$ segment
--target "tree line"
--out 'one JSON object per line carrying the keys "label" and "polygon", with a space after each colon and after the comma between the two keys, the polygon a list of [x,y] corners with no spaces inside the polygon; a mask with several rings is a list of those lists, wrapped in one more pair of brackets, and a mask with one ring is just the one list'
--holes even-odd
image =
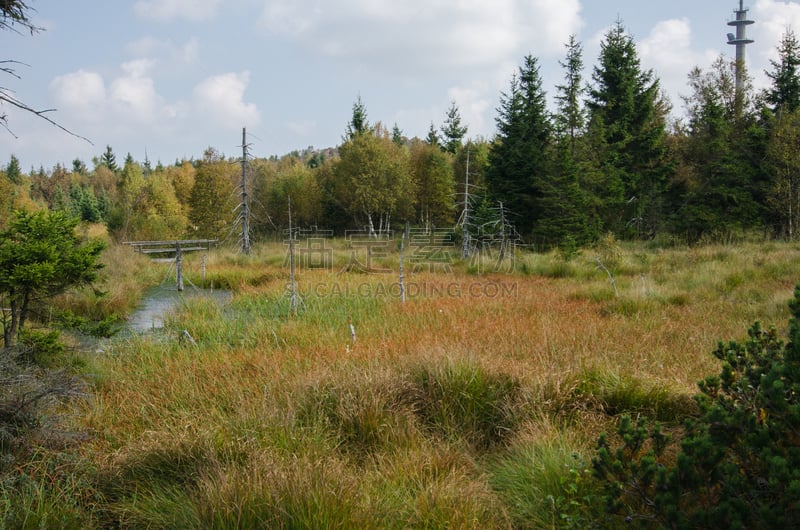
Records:
{"label": "tree line", "polygon": [[[390,129],[379,121],[371,124],[364,101],[357,98],[340,144],[335,149],[298,151],[282,157],[248,159],[245,169],[253,239],[279,236],[288,223],[289,197],[295,226],[315,226],[338,233],[361,228],[375,235],[407,222],[424,227],[468,227],[486,217],[499,206],[525,241],[537,249],[588,244],[607,232],[624,239],[674,238],[691,243],[705,238],[729,238],[752,232],[796,240],[800,221],[800,46],[793,32],[784,33],[768,75],[772,84],[758,93],[749,82],[739,91],[736,87],[736,65],[721,56],[706,69],[695,68],[687,76],[688,95],[683,97],[684,118],[675,120],[655,74],[641,66],[635,43],[619,21],[605,35],[596,65],[586,80],[582,45],[571,36],[562,62],[563,82],[557,85],[551,110],[535,56],[525,56],[500,97],[494,139],[469,138],[458,107],[453,102],[439,127],[432,123],[427,138],[407,138],[397,124]],[[242,158],[228,158],[209,146],[200,158],[167,165],[136,161],[129,153],[121,164],[109,145],[104,153],[92,160],[93,169],[77,158],[69,169],[61,166],[24,173],[14,155],[0,174],[0,229],[9,222],[13,210],[45,208],[69,213],[87,222],[103,222],[118,240],[194,238],[237,239],[236,212],[241,198]]]}

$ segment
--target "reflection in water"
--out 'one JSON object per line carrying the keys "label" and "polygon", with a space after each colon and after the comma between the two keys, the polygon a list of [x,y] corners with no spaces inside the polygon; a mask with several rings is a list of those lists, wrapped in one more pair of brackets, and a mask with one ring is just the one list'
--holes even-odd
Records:
{"label": "reflection in water", "polygon": [[148,291],[139,307],[132,313],[127,322],[127,329],[136,332],[143,332],[164,327],[164,317],[178,304],[187,299],[198,296],[210,297],[221,303],[229,302],[232,293],[228,290],[188,289],[182,292],[177,291],[174,287],[157,287]]}

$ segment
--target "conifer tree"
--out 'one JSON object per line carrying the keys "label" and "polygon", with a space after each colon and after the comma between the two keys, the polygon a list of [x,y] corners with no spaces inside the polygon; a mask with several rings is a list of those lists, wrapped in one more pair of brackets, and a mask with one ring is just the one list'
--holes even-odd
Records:
{"label": "conifer tree", "polygon": [[9,163],[6,168],[6,178],[14,184],[22,184],[22,174],[18,158],[12,154]]}
{"label": "conifer tree", "polygon": [[555,97],[558,109],[555,119],[556,130],[559,136],[568,140],[571,156],[575,156],[577,139],[582,134],[585,123],[585,112],[582,106],[582,101],[585,91],[583,84],[583,47],[576,39],[576,35],[571,35],[569,41],[566,45],[567,53],[565,60],[559,63],[565,71],[564,84],[557,85],[557,93]]}
{"label": "conifer tree", "polygon": [[366,133],[370,130],[370,126],[365,105],[359,95],[355,103],[353,104],[351,121],[347,123],[345,141],[353,139],[358,136]]}
{"label": "conifer tree", "polygon": [[693,240],[705,235],[725,237],[758,225],[762,217],[762,177],[765,145],[761,146],[759,127],[749,113],[740,114],[735,84],[735,65],[720,56],[706,73],[697,67],[689,75],[690,96],[684,98],[687,112],[688,137],[682,154],[687,176],[679,183],[681,199],[674,212],[673,226],[675,231]]}
{"label": "conifer tree", "polygon": [[642,70],[633,38],[627,35],[622,23],[618,22],[606,35],[601,47],[599,62],[593,73],[594,86],[590,89],[588,101],[590,136],[597,144],[591,146],[601,154],[599,173],[605,179],[597,187],[606,192],[601,198],[604,205],[604,219],[607,228],[622,235],[639,236],[656,230],[661,220],[660,200],[671,168],[666,156],[666,125],[667,105],[659,98],[659,83],[651,71]]}
{"label": "conifer tree", "polygon": [[401,146],[404,144],[404,140],[402,131],[396,123],[395,123],[392,129],[392,141],[396,144]]}
{"label": "conifer tree", "polygon": [[118,172],[119,168],[116,162],[116,157],[110,145],[107,145],[106,150],[101,156],[100,160],[100,164],[106,167],[113,172]]}
{"label": "conifer tree", "polygon": [[546,246],[574,247],[591,241],[596,235],[587,193],[581,186],[580,181],[583,153],[585,117],[581,102],[583,92],[582,81],[582,48],[573,35],[566,46],[567,54],[565,61],[559,63],[564,69],[564,84],[557,86],[556,100],[558,105],[557,112],[554,117],[556,141],[551,153],[553,159],[550,172],[542,178],[541,197],[538,202],[539,220],[534,228],[534,242]]}
{"label": "conifer tree", "polygon": [[46,300],[71,288],[90,284],[96,279],[97,273],[102,266],[98,261],[105,244],[98,241],[84,241],[75,231],[78,221],[62,212],[41,211],[31,214],[18,210],[10,222],[8,228],[0,233],[0,299],[7,310],[2,311],[2,322],[5,348],[13,346],[18,332],[23,329],[27,321]]}
{"label": "conifer tree", "polygon": [[793,31],[789,30],[783,35],[778,48],[779,60],[770,60],[773,70],[765,73],[772,81],[772,85],[766,92],[766,99],[773,106],[773,110],[776,114],[782,110],[791,113],[800,108],[800,43]]}
{"label": "conifer tree", "polygon": [[617,430],[623,446],[613,448],[605,434],[601,437],[593,464],[595,475],[603,483],[608,510],[636,527],[659,528],[794,528],[800,518],[800,452],[797,445],[800,428],[800,287],[796,287],[789,305],[791,313],[787,342],[783,341],[774,327],[765,330],[758,321],[752,325],[745,341],[719,342],[713,354],[721,363],[720,375],[707,377],[699,383],[700,393],[695,398],[700,414],[685,420],[683,434],[675,448],[660,424],[651,425],[642,417],[636,423],[629,417],[622,417]]}
{"label": "conifer tree", "polygon": [[446,119],[440,130],[442,134],[443,146],[444,150],[452,154],[455,154],[468,130],[468,127],[461,124],[462,119],[459,110],[454,100],[447,112]]}
{"label": "conifer tree", "polygon": [[435,126],[433,122],[431,122],[428,134],[426,138],[427,143],[432,146],[437,146],[441,147],[441,142],[437,131]]}
{"label": "conifer tree", "polygon": [[542,214],[537,209],[542,193],[542,182],[548,171],[548,152],[552,139],[552,130],[539,70],[538,60],[530,55],[525,57],[518,74],[513,76],[508,93],[502,93],[497,122],[498,132],[489,154],[489,167],[486,178],[489,193],[515,215],[513,222],[523,236],[529,236],[533,227]]}

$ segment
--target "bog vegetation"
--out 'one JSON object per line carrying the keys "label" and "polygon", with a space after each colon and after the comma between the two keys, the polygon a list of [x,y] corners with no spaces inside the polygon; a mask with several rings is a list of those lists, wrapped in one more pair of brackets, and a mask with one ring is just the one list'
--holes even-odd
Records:
{"label": "bog vegetation", "polygon": [[[0,352],[0,526],[7,528],[478,528],[705,527],[711,521],[748,528],[786,526],[797,516],[797,389],[798,299],[787,305],[800,271],[799,220],[800,47],[793,33],[785,33],[765,92],[734,88],[734,66],[723,60],[689,73],[685,120],[673,123],[654,74],[641,68],[633,40],[619,22],[608,31],[586,92],[581,44],[570,39],[553,110],[547,104],[535,56],[525,57],[499,102],[496,137],[468,139],[456,103],[425,139],[404,137],[401,128],[371,122],[359,97],[339,147],[270,158],[230,158],[210,147],[198,158],[166,164],[118,158],[110,145],[92,161],[25,172],[14,155],[0,173],[0,299],[5,346]],[[207,255],[183,256],[189,284],[232,290],[229,304],[188,297],[169,315],[162,330],[141,334],[125,333],[123,324],[148,287],[164,281],[173,265],[152,263],[122,241],[217,238],[220,247]],[[9,2],[0,29],[28,23],[23,2]],[[245,210],[253,245],[239,251]]]}
{"label": "bog vegetation", "polygon": [[[699,427],[684,435],[683,422],[701,425],[710,404],[693,400],[699,381],[722,372],[722,382],[703,384],[723,396],[748,368],[749,354],[768,372],[781,365],[778,343],[790,315],[787,303],[800,271],[800,248],[779,242],[661,249],[607,239],[566,259],[561,251],[535,254],[517,250],[514,270],[480,272],[473,261],[454,260],[450,271],[409,271],[405,280],[410,295],[403,304],[390,286],[397,282],[398,250],[393,248],[380,262],[393,273],[340,272],[352,256],[346,241],[331,241],[332,269],[298,269],[296,280],[302,301],[296,314],[290,311],[285,245],[256,245],[251,256],[223,250],[207,256],[205,282],[234,289],[229,305],[191,297],[167,318],[165,329],[139,335],[119,334],[82,355],[68,333],[56,344],[43,338],[26,341],[28,381],[49,367],[61,365],[60,376],[74,379],[50,382],[71,391],[19,411],[17,424],[3,416],[5,435],[0,503],[5,527],[161,528],[334,527],[357,528],[457,527],[476,528],[627,527],[626,516],[653,527],[668,519],[626,488],[618,499],[606,488],[638,479],[596,449],[602,433],[608,434],[599,447],[623,451],[626,466],[649,449],[647,443],[625,450],[629,435],[616,436],[620,417],[656,419],[672,444],[659,446],[658,461],[667,466]],[[127,248],[112,247],[105,255],[102,302],[90,291],[57,302],[87,308],[125,297],[128,284],[111,273],[141,268],[157,283],[168,275],[169,264],[147,267]],[[787,439],[779,445],[793,455],[792,418],[774,393],[733,416],[737,423],[751,416],[754,428],[770,426]],[[778,330],[749,339],[767,345],[769,354],[725,346],[722,357],[733,369],[724,369],[713,352],[718,339],[742,339],[755,319]],[[767,469],[751,462],[753,483],[795,498],[788,482],[771,483]],[[203,283],[201,256],[187,257],[187,277],[198,286]],[[6,379],[4,410],[9,411],[14,386]],[[613,471],[613,480],[595,475],[600,462]],[[728,462],[725,444],[708,460]],[[613,276],[618,294],[596,262],[599,258]],[[787,387],[783,395],[792,395],[793,380],[777,374]]]}

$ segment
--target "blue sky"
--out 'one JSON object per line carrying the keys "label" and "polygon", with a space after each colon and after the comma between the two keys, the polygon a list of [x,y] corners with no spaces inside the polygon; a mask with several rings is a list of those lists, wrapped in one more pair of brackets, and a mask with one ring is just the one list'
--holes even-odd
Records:
{"label": "blue sky", "polygon": [[[563,76],[564,44],[573,33],[584,46],[585,80],[589,80],[604,32],[619,18],[636,41],[643,66],[654,70],[679,114],[688,72],[696,65],[706,69],[720,53],[731,59],[735,50],[725,42],[738,0],[673,0],[659,3],[628,0],[203,0],[31,0],[35,23],[46,30],[33,36],[8,32],[0,34],[1,59],[17,59],[18,80],[4,75],[0,83],[32,107],[58,109],[49,116],[71,130],[90,139],[93,145],[71,136],[29,115],[4,106],[13,135],[0,129],[0,165],[16,155],[24,169],[60,163],[69,167],[76,157],[89,164],[110,145],[121,160],[129,152],[138,160],[169,163],[182,158],[199,158],[209,145],[230,157],[239,154],[243,126],[255,157],[278,155],[310,146],[321,148],[339,145],[356,98],[361,96],[371,122],[380,121],[390,129],[396,122],[407,136],[425,136],[432,122],[440,126],[452,101],[458,105],[470,137],[492,137],[500,94],[527,53],[538,57],[549,99]],[[756,24],[747,29],[756,42],[747,48],[748,67],[757,87],[765,87],[769,61],[784,30],[800,28],[800,3],[794,1],[752,0],[744,2]]]}

